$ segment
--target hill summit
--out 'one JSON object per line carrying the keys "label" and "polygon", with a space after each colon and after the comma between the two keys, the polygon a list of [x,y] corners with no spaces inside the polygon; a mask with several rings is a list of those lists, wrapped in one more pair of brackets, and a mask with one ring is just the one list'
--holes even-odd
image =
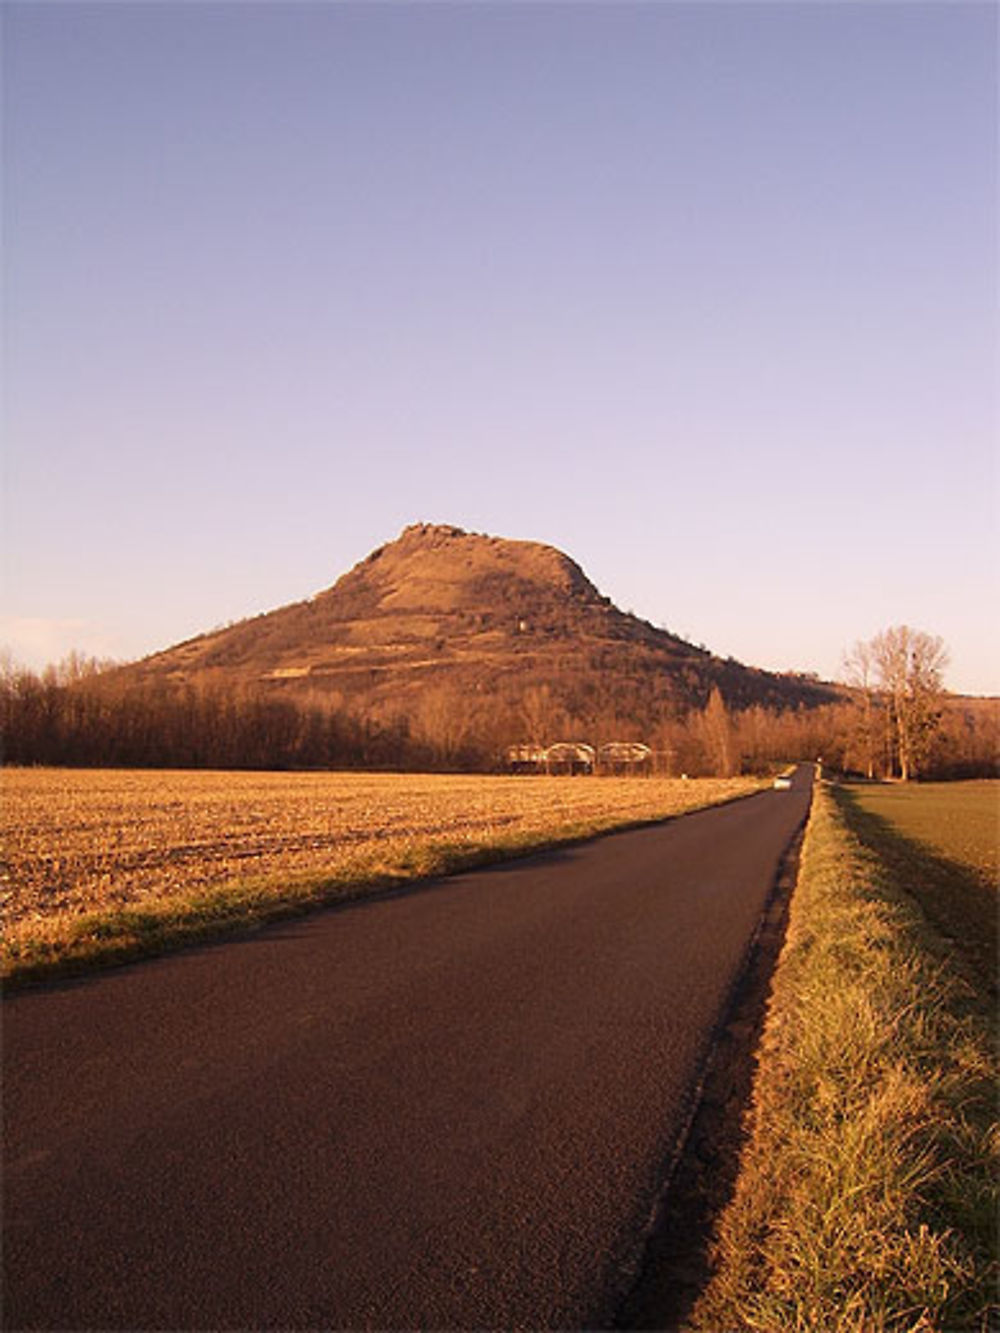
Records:
{"label": "hill summit", "polygon": [[429,715],[437,716],[440,725],[462,726],[492,743],[515,741],[542,727],[538,714],[546,713],[548,731],[582,731],[599,741],[604,734],[639,738],[657,725],[704,704],[715,686],[731,707],[816,705],[836,697],[834,689],[797,677],[780,676],[724,660],[618,608],[597,590],[575,561],[550,545],[467,532],[456,526],[416,523],[364,558],[331,587],[305,600],[193,639],[125,669],[139,677],[176,683],[250,686],[310,705],[336,709],[381,725],[426,726]]}
{"label": "hill summit", "polygon": [[326,593],[342,598],[357,586],[383,592],[383,610],[408,608],[452,610],[461,605],[476,611],[488,606],[502,588],[505,593],[518,585],[526,592],[544,587],[557,595],[599,598],[599,594],[574,561],[553,547],[538,542],[510,540],[468,532],[454,526],[418,523],[407,526],[396,540],[375,550]]}

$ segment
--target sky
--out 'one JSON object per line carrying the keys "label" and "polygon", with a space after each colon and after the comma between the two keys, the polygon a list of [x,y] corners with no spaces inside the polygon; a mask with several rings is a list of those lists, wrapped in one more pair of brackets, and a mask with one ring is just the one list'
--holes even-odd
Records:
{"label": "sky", "polygon": [[3,574],[0,637],[18,662],[37,667],[71,650],[130,659],[321,590],[412,521],[435,522],[558,546],[621,608],[751,665],[837,677],[846,648],[904,622],[945,639],[951,690],[1000,695],[997,6],[956,2],[642,3],[87,3],[3,3]]}

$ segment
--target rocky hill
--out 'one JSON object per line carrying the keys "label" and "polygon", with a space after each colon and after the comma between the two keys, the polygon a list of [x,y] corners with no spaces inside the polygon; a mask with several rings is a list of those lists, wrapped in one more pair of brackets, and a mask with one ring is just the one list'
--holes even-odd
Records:
{"label": "rocky hill", "polygon": [[333,708],[381,726],[397,723],[426,732],[462,727],[498,743],[576,728],[594,737],[646,734],[660,723],[703,705],[715,686],[732,709],[758,704],[778,709],[817,705],[837,698],[836,688],[798,676],[777,675],[720,658],[613,606],[568,556],[547,545],[469,533],[453,526],[416,524],[365,558],[329,588],[311,598],[198,637],[123,669],[133,681],[253,688],[312,707]]}

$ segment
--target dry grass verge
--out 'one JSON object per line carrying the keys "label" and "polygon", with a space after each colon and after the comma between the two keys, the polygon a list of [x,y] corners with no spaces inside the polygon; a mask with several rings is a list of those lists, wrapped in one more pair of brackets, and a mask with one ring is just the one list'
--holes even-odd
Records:
{"label": "dry grass verge", "polygon": [[995,1100],[996,1067],[988,1006],[951,962],[949,950],[879,856],[852,833],[836,794],[818,790],[806,837],[786,943],[775,977],[735,1197],[721,1218],[715,1250],[715,1275],[695,1309],[692,1325],[700,1329],[903,1330],[986,1330],[997,1283],[996,1233],[998,1134]]}
{"label": "dry grass verge", "polygon": [[758,780],[568,779],[427,775],[24,769],[2,770],[5,869],[3,973],[9,986],[106,962],[121,961],[322,905],[635,824],[654,821],[748,794],[762,785]]}

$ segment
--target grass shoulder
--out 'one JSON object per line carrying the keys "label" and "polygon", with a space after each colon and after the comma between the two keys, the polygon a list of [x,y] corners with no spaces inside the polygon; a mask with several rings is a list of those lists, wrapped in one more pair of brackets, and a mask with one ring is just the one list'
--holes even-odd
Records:
{"label": "grass shoulder", "polygon": [[786,942],[775,975],[736,1190],[719,1223],[714,1255],[715,1272],[692,1317],[696,1329],[986,1330],[997,1284],[997,1168],[1000,1155],[995,1100],[997,1065],[991,1029],[992,1004],[909,890],[921,877],[915,861],[901,882],[899,865],[864,840],[852,823],[857,807],[843,792],[820,786],[808,825]]}

